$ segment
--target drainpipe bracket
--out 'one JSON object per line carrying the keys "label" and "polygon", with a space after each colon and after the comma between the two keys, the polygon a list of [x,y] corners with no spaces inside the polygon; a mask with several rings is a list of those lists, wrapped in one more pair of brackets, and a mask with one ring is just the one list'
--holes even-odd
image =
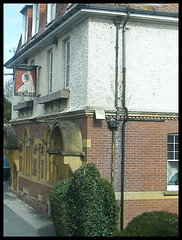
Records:
{"label": "drainpipe bracket", "polygon": [[118,128],[119,124],[119,122],[116,118],[112,117],[113,118],[107,118],[107,122],[108,126],[110,129],[114,129]]}
{"label": "drainpipe bracket", "polygon": [[114,24],[117,25],[121,25],[122,20],[123,18],[119,16],[115,16],[114,20]]}

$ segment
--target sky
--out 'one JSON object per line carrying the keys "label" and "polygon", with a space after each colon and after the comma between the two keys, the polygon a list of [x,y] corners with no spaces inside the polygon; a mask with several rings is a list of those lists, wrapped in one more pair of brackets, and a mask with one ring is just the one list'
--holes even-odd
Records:
{"label": "sky", "polygon": [[[29,5],[25,3],[18,4],[20,3],[13,4],[7,3],[5,4],[3,4],[3,48],[4,52],[3,57],[4,57],[3,62],[3,64],[13,57],[14,55],[15,54],[9,51],[9,50],[13,51],[14,47],[16,49],[18,45],[21,36],[22,30],[22,20],[23,18],[21,13],[20,12],[24,6],[25,5]],[[4,73],[12,73],[12,70],[5,68],[4,69]],[[4,82],[8,79],[13,77],[9,75],[8,76],[4,76]]]}

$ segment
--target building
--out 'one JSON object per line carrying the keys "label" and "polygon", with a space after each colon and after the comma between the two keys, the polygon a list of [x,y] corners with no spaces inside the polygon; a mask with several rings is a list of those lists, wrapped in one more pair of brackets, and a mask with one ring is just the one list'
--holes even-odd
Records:
{"label": "building", "polygon": [[21,12],[23,19],[23,29],[21,38],[15,54],[4,66],[14,69],[14,94],[12,102],[12,120],[4,128],[4,151],[10,162],[12,175],[12,190],[16,192],[19,198],[45,214],[49,214],[49,192],[56,182],[68,177],[85,162],[94,162],[99,170],[102,177],[107,178],[113,185],[119,205],[121,209],[120,220],[121,228],[125,227],[132,218],[146,211],[161,210],[178,213],[178,73],[178,4],[165,4],[161,3],[153,4],[63,4],[59,3],[47,4],[41,4],[25,5]]}

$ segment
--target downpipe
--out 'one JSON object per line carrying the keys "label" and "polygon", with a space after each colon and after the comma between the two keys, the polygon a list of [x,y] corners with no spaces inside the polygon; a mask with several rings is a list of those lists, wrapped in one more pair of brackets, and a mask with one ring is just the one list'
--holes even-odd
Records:
{"label": "downpipe", "polygon": [[123,230],[124,226],[124,185],[124,181],[125,157],[125,134],[126,122],[129,121],[135,121],[154,122],[163,122],[166,120],[160,119],[129,119],[128,114],[128,109],[126,106],[126,27],[125,29],[126,24],[130,17],[130,13],[128,11],[127,13],[127,17],[122,27],[122,41],[123,45],[122,54],[122,63],[123,69],[122,67],[123,72],[122,91],[122,108],[124,111],[124,118],[122,122],[122,147],[121,166],[121,205],[120,224],[120,229]]}
{"label": "downpipe", "polygon": [[112,132],[112,152],[111,169],[111,183],[113,186],[114,177],[115,159],[114,160],[115,154],[115,132],[117,129],[119,125],[119,114],[118,97],[118,55],[119,43],[118,45],[119,39],[119,29],[121,22],[121,17],[115,17],[114,22],[115,27],[116,25],[116,37],[115,54],[115,101],[116,115],[116,119],[109,122],[108,121],[108,125]]}
{"label": "downpipe", "polygon": [[122,28],[122,63],[123,67],[122,68],[123,72],[122,91],[122,108],[124,111],[124,118],[122,124],[122,147],[121,166],[121,204],[120,223],[120,229],[123,230],[124,224],[123,225],[124,219],[124,173],[125,149],[125,125],[128,120],[128,110],[126,106],[126,27],[125,29],[126,24],[130,17],[130,13],[128,11],[127,13],[127,17],[124,22]]}

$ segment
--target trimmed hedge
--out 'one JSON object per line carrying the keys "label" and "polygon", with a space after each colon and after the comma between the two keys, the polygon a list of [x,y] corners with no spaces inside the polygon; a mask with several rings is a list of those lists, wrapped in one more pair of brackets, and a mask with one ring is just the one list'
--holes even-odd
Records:
{"label": "trimmed hedge", "polygon": [[93,163],[88,163],[77,170],[73,174],[71,178],[62,181],[57,184],[52,190],[50,194],[50,201],[51,213],[53,222],[57,236],[111,236],[117,227],[118,214],[119,210],[115,197],[114,191],[111,185],[108,180],[101,178],[100,174],[96,167]]}
{"label": "trimmed hedge", "polygon": [[178,215],[173,213],[171,213],[164,211],[155,211],[153,212],[146,212],[136,217],[127,225],[126,229],[117,234],[117,236],[133,236],[137,237],[144,236],[142,237],[151,236],[157,237],[168,236],[178,236]]}
{"label": "trimmed hedge", "polygon": [[69,227],[71,221],[70,217],[68,213],[69,206],[68,191],[71,179],[69,178],[57,183],[55,187],[51,190],[51,193],[49,197],[51,210],[51,215],[56,233],[56,235],[61,236],[70,236],[71,232],[71,230]]}

